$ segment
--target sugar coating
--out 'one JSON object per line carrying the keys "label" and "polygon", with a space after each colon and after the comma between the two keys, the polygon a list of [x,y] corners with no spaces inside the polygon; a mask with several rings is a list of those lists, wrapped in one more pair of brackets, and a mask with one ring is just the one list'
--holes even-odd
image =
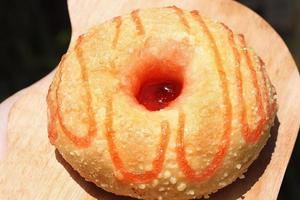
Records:
{"label": "sugar coating", "polygon": [[181,192],[182,191],[184,191],[187,187],[186,183],[181,182],[181,183],[178,184],[177,189],[177,190]]}

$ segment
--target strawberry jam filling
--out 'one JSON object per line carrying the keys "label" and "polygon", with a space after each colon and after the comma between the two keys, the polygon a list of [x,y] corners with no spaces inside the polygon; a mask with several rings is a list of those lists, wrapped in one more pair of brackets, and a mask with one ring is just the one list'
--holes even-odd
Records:
{"label": "strawberry jam filling", "polygon": [[182,88],[182,82],[178,80],[158,79],[154,80],[149,80],[141,84],[140,88],[136,96],[136,98],[140,104],[144,105],[144,107],[151,111],[156,111],[162,109],[166,107],[174,100],[180,95]]}
{"label": "strawberry jam filling", "polygon": [[180,95],[183,89],[184,83],[184,74],[183,67],[174,62],[167,60],[162,60],[154,58],[144,58],[135,69],[137,70],[131,73],[131,86],[133,95],[139,104],[143,106],[150,111],[157,111],[165,108],[175,101]]}

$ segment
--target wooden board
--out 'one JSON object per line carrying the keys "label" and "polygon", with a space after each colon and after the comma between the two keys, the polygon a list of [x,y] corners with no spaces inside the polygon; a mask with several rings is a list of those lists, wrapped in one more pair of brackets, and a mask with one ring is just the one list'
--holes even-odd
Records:
{"label": "wooden board", "polygon": [[[72,42],[90,27],[115,16],[127,13],[134,9],[141,8],[173,5],[190,10],[197,9],[203,14],[223,22],[229,26],[236,32],[244,33],[247,41],[263,59],[266,63],[268,73],[278,93],[279,110],[275,125],[272,130],[272,136],[258,159],[249,169],[244,179],[238,181],[214,194],[211,199],[235,199],[245,196],[247,200],[258,199],[267,199],[272,200],[276,199],[296,138],[300,122],[300,80],[298,71],[289,51],[280,37],[263,19],[250,10],[236,2],[228,0],[154,0],[69,0],[68,4],[73,33],[72,34]],[[0,105],[0,121],[6,120],[6,114],[12,104],[9,116],[7,129],[8,137],[8,143],[7,154],[0,164],[0,199],[108,199],[131,199],[118,197],[106,192],[83,180],[61,157],[49,143],[47,136],[46,94],[53,75],[53,73],[37,83],[12,97]],[[0,137],[3,137],[6,126],[0,125]]]}

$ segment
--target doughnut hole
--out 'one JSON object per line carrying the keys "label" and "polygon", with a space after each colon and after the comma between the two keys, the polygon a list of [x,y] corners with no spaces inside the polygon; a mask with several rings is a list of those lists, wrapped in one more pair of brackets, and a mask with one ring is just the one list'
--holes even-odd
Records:
{"label": "doughnut hole", "polygon": [[169,106],[176,101],[177,98],[181,95],[184,84],[184,78],[183,67],[179,65],[168,60],[152,60],[149,62],[147,62],[140,66],[138,71],[136,71],[136,77],[132,85],[132,93],[140,105],[144,106],[147,110],[152,111],[157,111],[165,108]]}

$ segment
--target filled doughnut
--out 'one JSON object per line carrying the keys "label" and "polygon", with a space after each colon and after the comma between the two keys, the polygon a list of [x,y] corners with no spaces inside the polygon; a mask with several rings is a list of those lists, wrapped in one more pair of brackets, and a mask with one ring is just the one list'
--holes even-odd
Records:
{"label": "filled doughnut", "polygon": [[231,183],[243,174],[249,166],[258,156],[270,135],[270,128],[273,124],[277,109],[275,90],[266,73],[263,62],[246,43],[243,35],[236,35],[225,25],[201,16],[198,11],[184,11],[176,7],[136,10],[127,15],[117,17],[109,21],[94,27],[78,38],[61,60],[47,97],[49,122],[48,129],[50,142],[55,146],[66,161],[87,180],[112,193],[143,199],[190,199],[204,197]]}

